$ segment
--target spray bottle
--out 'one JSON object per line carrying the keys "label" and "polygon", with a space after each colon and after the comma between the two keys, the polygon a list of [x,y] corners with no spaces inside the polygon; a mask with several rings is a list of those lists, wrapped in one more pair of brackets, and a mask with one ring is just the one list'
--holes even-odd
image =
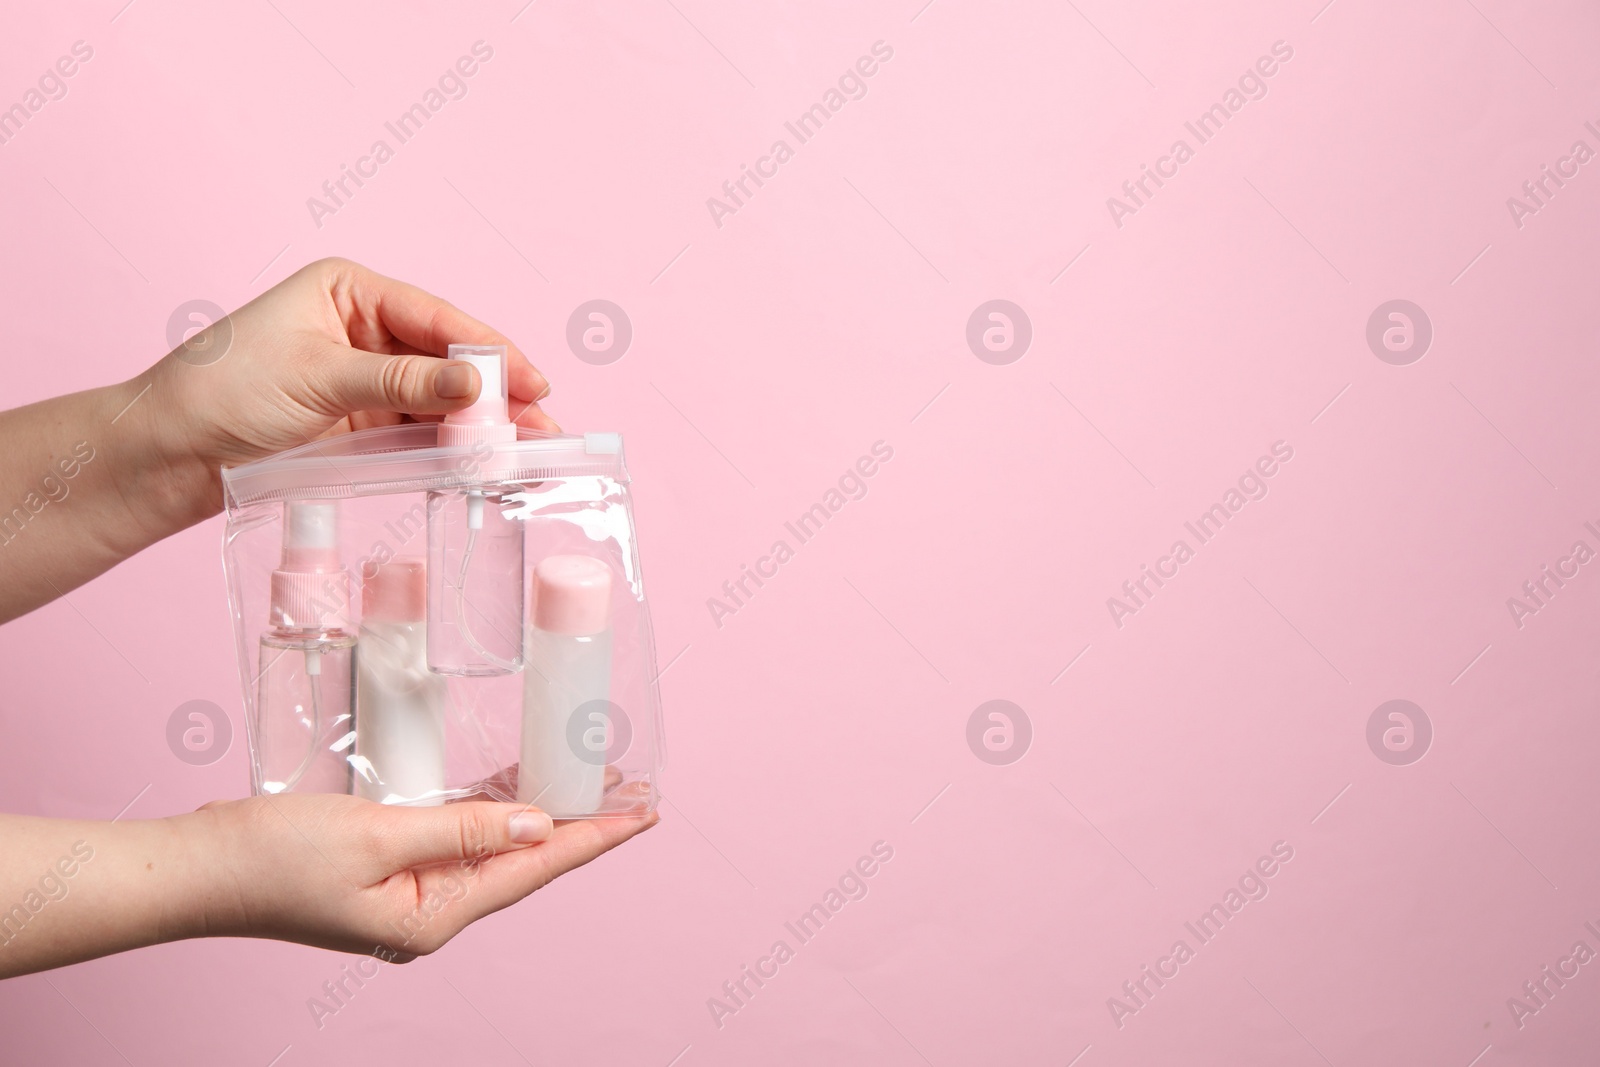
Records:
{"label": "spray bottle", "polygon": [[271,577],[270,628],[261,638],[257,735],[261,745],[258,791],[270,794],[291,791],[348,794],[351,785],[347,758],[354,741],[353,699],[356,637],[349,629],[350,578],[340,561],[337,505],[332,502],[287,502],[285,508],[281,564]]}
{"label": "spray bottle", "polygon": [[447,415],[438,428],[440,447],[468,448],[484,481],[467,487],[433,491],[428,494],[428,601],[427,650],[429,667],[438,674],[488,677],[522,670],[524,531],[522,522],[508,514],[518,505],[492,482],[496,459],[491,446],[516,441],[517,430],[509,415],[506,346],[449,345],[448,358],[472,364],[483,382],[478,400],[464,410]]}

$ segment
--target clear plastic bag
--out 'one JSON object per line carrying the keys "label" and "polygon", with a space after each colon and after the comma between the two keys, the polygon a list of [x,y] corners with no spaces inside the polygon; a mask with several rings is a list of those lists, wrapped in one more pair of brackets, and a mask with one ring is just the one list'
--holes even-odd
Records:
{"label": "clear plastic bag", "polygon": [[621,439],[617,434],[554,435],[518,428],[513,439],[462,441],[437,424],[409,424],[340,435],[223,472],[227,517],[224,557],[244,691],[254,793],[339,792],[389,803],[427,805],[475,796],[534,804],[558,818],[631,817],[655,808],[663,749],[655,651],[640,569]]}

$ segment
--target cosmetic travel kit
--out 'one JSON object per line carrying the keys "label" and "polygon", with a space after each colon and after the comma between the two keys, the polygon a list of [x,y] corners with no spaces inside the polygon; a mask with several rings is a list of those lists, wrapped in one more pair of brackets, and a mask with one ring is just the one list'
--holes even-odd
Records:
{"label": "cosmetic travel kit", "polygon": [[441,422],[380,427],[317,441],[223,473],[227,519],[224,558],[243,686],[254,793],[348,793],[387,804],[430,805],[471,797],[528,803],[558,818],[629,817],[655,809],[663,750],[655,651],[639,565],[629,484],[619,434],[555,435],[518,427],[509,418],[505,347],[451,345],[448,357],[475,365],[483,384],[477,402]]}

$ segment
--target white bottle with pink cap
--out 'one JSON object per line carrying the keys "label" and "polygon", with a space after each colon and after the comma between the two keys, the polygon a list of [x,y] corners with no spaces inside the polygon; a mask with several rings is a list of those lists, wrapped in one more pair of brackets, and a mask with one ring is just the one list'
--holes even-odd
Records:
{"label": "white bottle with pink cap", "polygon": [[285,504],[281,562],[271,576],[270,629],[261,637],[256,734],[260,751],[255,769],[258,792],[271,794],[289,791],[347,793],[350,787],[348,758],[353,741],[354,653],[356,638],[349,628],[350,581],[339,555],[337,503],[297,501]]}
{"label": "white bottle with pink cap", "polygon": [[359,726],[353,769],[357,795],[382,803],[430,806],[442,804],[446,781],[445,745],[446,679],[428,669],[426,646],[426,572],[423,560],[402,558],[376,565],[363,581],[363,608],[357,669],[357,710]]}
{"label": "white bottle with pink cap", "polygon": [[514,515],[519,504],[495,482],[496,470],[502,466],[492,446],[516,442],[517,430],[510,418],[506,346],[451,345],[447,358],[472,364],[482,381],[478,399],[466,409],[447,415],[438,427],[438,445],[461,453],[450,462],[481,483],[428,493],[428,591],[427,654],[430,668],[443,675],[488,676],[514,673],[522,669],[524,526]]}
{"label": "white bottle with pink cap", "polygon": [[556,818],[593,814],[602,806],[614,708],[610,703],[612,646],[611,619],[612,570],[604,561],[586,556],[562,555],[545,558],[536,566],[532,580],[533,621],[527,642],[518,801],[535,805]]}

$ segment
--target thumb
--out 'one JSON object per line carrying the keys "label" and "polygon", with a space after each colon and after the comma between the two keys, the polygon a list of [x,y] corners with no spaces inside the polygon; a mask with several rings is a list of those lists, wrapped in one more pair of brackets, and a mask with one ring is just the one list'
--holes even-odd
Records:
{"label": "thumb", "polygon": [[378,847],[386,865],[393,871],[444,863],[480,862],[494,855],[518,850],[550,838],[554,823],[546,813],[527,805],[480,801],[458,803],[429,808],[384,808],[390,822]]}
{"label": "thumb", "polygon": [[478,395],[482,382],[475,368],[463,361],[450,361],[427,355],[383,355],[346,348],[318,361],[314,376],[317,394],[337,418],[358,411],[376,410],[412,414],[445,414],[468,406]]}

